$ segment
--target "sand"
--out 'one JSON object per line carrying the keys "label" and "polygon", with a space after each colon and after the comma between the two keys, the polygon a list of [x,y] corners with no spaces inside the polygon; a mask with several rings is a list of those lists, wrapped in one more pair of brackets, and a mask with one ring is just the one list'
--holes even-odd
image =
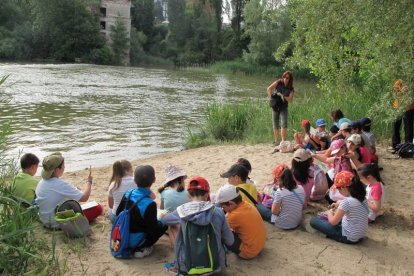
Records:
{"label": "sand", "polygon": [[[311,229],[308,222],[311,215],[325,208],[326,203],[315,203],[304,211],[304,221],[298,229],[289,231],[281,231],[266,222],[267,238],[265,249],[257,258],[248,261],[239,259],[233,254],[228,254],[228,266],[222,275],[286,275],[292,273],[298,275],[325,275],[329,274],[364,275],[412,275],[414,252],[414,189],[414,161],[400,159],[380,148],[379,153],[383,170],[382,175],[385,185],[386,201],[383,207],[384,214],[375,223],[370,224],[367,238],[359,245],[346,245],[328,239]],[[105,207],[105,215],[101,217],[92,225],[93,234],[85,240],[69,241],[59,234],[57,241],[61,253],[59,258],[62,263],[66,261],[66,272],[75,275],[169,275],[163,268],[163,263],[175,260],[167,235],[163,236],[155,246],[153,254],[143,259],[117,260],[109,253],[109,236],[111,225],[107,215],[107,189],[112,167],[103,168],[93,168],[94,184],[90,199],[102,203]],[[190,176],[200,175],[206,178],[214,192],[227,181],[218,175],[227,169],[240,157],[248,158],[253,167],[251,177],[257,182],[259,187],[271,181],[271,169],[278,163],[285,162],[289,164],[292,157],[292,153],[279,153],[271,154],[272,148],[270,144],[260,145],[236,145],[214,146],[169,153],[133,162],[134,166],[141,164],[150,164],[155,168],[157,180],[152,188],[154,193],[164,180],[164,169],[169,164],[177,165]],[[86,169],[81,171],[65,173],[62,178],[81,188],[88,173]]]}

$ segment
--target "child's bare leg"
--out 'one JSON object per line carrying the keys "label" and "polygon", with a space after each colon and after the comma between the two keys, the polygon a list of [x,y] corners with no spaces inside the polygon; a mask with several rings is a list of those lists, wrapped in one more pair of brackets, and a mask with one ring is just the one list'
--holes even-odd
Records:
{"label": "child's bare leg", "polygon": [[170,242],[171,248],[174,249],[175,245],[176,237],[177,239],[179,229],[179,225],[173,225],[168,227],[168,234]]}

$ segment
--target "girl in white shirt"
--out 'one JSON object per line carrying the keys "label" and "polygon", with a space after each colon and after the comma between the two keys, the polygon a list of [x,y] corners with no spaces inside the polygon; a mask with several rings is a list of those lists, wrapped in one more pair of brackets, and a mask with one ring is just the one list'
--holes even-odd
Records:
{"label": "girl in white shirt", "polygon": [[126,191],[136,188],[137,186],[134,181],[133,174],[132,166],[130,162],[126,160],[116,161],[113,165],[113,172],[110,180],[110,184],[108,190],[108,205],[110,209],[109,212],[109,218],[112,223],[116,220],[116,212],[122,198]]}

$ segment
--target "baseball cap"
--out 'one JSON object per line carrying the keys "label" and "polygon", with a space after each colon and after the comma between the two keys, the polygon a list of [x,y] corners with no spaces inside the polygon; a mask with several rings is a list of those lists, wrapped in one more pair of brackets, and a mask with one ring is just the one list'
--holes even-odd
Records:
{"label": "baseball cap", "polygon": [[359,120],[361,124],[361,126],[370,126],[371,124],[371,120],[369,118],[365,117],[361,118]]}
{"label": "baseball cap", "polygon": [[301,121],[301,125],[303,128],[308,124],[310,124],[310,121],[305,119]]}
{"label": "baseball cap", "polygon": [[349,137],[348,137],[347,141],[349,141],[353,143],[355,145],[360,145],[361,143],[361,136],[358,134],[353,134]]}
{"label": "baseball cap", "polygon": [[350,123],[346,122],[343,122],[340,126],[340,130],[351,129]]}
{"label": "baseball cap", "polygon": [[238,176],[243,179],[246,179],[248,175],[248,171],[243,165],[237,164],[233,164],[228,171],[220,175],[222,176],[220,177],[227,178],[231,176]]}
{"label": "baseball cap", "polygon": [[134,176],[134,180],[138,187],[149,187],[155,180],[155,171],[153,167],[149,165],[140,165],[135,169]]}
{"label": "baseball cap", "polygon": [[209,184],[207,180],[204,178],[200,176],[195,176],[197,177],[192,177],[189,181],[187,186],[187,190],[198,189],[196,190],[201,190],[207,192],[211,191],[210,190]]}
{"label": "baseball cap", "polygon": [[227,202],[234,199],[239,196],[239,193],[236,187],[233,185],[225,184],[227,185],[225,185],[219,189],[216,195],[216,203],[222,203]]}
{"label": "baseball cap", "polygon": [[42,168],[41,175],[43,179],[50,179],[55,169],[59,167],[59,165],[61,165],[64,160],[64,159],[60,152],[56,152],[45,157],[42,162]]}
{"label": "baseball cap", "polygon": [[288,168],[289,167],[285,164],[279,164],[272,170],[272,174],[274,178],[279,178],[281,177],[284,170]]}
{"label": "baseball cap", "polygon": [[339,152],[340,149],[345,145],[345,141],[342,139],[339,139],[332,141],[330,148],[332,151],[331,150],[331,155],[334,155]]}
{"label": "baseball cap", "polygon": [[347,187],[351,185],[352,184],[352,180],[354,176],[352,172],[346,171],[342,171],[338,173],[337,173],[335,177],[334,183],[335,187],[340,188]]}
{"label": "baseball cap", "polygon": [[325,119],[321,118],[320,118],[316,120],[316,126],[318,127],[322,126],[326,126],[326,122]]}
{"label": "baseball cap", "polygon": [[305,161],[311,158],[311,152],[308,150],[303,149],[299,149],[295,151],[293,157],[294,160],[301,162]]}

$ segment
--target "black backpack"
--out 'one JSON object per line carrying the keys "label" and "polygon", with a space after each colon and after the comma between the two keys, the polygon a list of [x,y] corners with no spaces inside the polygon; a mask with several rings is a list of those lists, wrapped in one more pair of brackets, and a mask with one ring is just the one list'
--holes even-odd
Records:
{"label": "black backpack", "polygon": [[180,232],[182,238],[185,255],[184,263],[186,267],[187,271],[182,271],[179,265],[178,269],[180,273],[191,275],[198,275],[212,273],[220,267],[219,248],[218,243],[212,222],[207,225],[198,225],[189,221],[188,221]]}
{"label": "black backpack", "polygon": [[400,158],[413,158],[414,156],[414,144],[409,142],[402,144],[401,147],[400,146],[397,152],[396,152]]}

